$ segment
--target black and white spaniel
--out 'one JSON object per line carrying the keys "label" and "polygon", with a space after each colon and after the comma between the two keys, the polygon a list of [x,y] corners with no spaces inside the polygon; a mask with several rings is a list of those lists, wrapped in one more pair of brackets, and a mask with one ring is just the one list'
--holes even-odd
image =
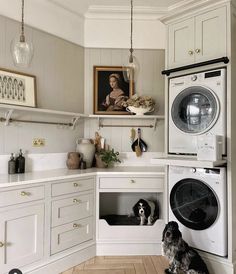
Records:
{"label": "black and white spaniel", "polygon": [[196,250],[192,248],[182,239],[182,235],[179,229],[177,222],[171,221],[165,226],[162,237],[162,249],[163,255],[169,259],[169,268],[165,270],[165,273],[170,274],[177,274],[181,273],[186,274],[210,274],[205,263]]}
{"label": "black and white spaniel", "polygon": [[148,225],[152,225],[154,219],[154,215],[156,218],[157,214],[157,210],[156,205],[154,202],[147,200],[141,199],[134,205],[133,210],[135,216],[140,218],[140,225],[143,225],[147,223]]}

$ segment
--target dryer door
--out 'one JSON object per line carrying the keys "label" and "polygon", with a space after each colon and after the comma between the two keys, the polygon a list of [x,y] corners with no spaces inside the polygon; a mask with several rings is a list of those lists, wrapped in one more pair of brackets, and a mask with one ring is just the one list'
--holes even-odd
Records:
{"label": "dryer door", "polygon": [[178,94],[172,104],[171,109],[171,116],[174,123],[177,128],[186,133],[191,134],[201,134],[207,131],[214,125],[218,118],[219,114],[219,104],[218,99],[212,91],[204,87],[200,86],[193,86],[185,89]]}
{"label": "dryer door", "polygon": [[212,189],[210,189],[204,182],[194,179],[188,178],[180,181],[175,184],[170,194],[170,203],[171,209],[173,213],[180,223],[181,223],[185,226],[194,230],[203,230],[209,228],[216,220],[218,215],[219,209],[218,201],[216,196]]}

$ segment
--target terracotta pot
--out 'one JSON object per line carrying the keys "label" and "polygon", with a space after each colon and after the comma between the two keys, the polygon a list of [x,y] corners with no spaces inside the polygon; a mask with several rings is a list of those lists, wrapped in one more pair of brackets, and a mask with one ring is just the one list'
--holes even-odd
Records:
{"label": "terracotta pot", "polygon": [[95,155],[96,163],[96,167],[99,168],[107,168],[108,167],[107,164],[104,163],[101,159],[100,155],[96,154]]}
{"label": "terracotta pot", "polygon": [[79,168],[80,160],[80,154],[76,152],[69,152],[67,155],[67,159],[66,164],[68,169],[77,169]]}

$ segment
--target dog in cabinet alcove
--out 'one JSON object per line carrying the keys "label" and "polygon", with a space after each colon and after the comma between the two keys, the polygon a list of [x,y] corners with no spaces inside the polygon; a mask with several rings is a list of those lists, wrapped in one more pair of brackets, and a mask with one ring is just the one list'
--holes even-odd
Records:
{"label": "dog in cabinet alcove", "polygon": [[133,212],[136,217],[140,218],[140,225],[144,225],[146,224],[151,226],[158,217],[159,213],[158,206],[156,202],[150,200],[140,199],[133,207]]}

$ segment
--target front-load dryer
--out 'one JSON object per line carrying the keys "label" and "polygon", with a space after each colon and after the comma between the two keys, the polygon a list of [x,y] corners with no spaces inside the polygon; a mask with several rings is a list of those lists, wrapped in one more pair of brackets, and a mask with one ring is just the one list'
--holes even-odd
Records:
{"label": "front-load dryer", "polygon": [[168,147],[168,152],[171,154],[197,154],[197,136],[208,133],[222,136],[223,142],[222,146],[224,156],[226,153],[226,90],[226,68],[220,69],[183,76],[169,79],[169,107],[168,124],[169,128]]}
{"label": "front-load dryer", "polygon": [[186,167],[170,166],[168,178],[169,182],[169,221],[177,221],[184,240],[191,246],[204,251],[221,256],[227,256],[227,211],[226,192],[227,188],[226,179],[226,172],[225,168],[216,168],[212,169],[204,168],[194,168]]}

